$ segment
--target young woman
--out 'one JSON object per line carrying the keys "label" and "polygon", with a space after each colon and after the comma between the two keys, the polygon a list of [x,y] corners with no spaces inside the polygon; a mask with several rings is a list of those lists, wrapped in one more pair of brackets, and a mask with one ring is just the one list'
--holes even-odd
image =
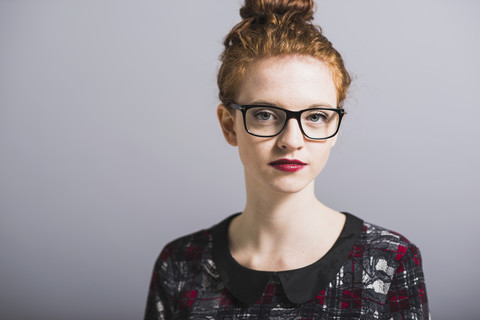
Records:
{"label": "young woman", "polygon": [[340,55],[312,22],[314,1],[248,0],[240,11],[243,20],[227,35],[218,80],[221,103],[216,110],[226,142],[237,147],[244,167],[247,197],[245,209],[208,229],[175,240],[164,248],[154,268],[147,305],[145,319],[265,319],[427,319],[429,314],[420,254],[415,246],[399,234],[365,222],[355,216],[328,208],[315,198],[314,180],[326,164],[331,149],[334,145],[344,112],[342,106],[351,80]]}

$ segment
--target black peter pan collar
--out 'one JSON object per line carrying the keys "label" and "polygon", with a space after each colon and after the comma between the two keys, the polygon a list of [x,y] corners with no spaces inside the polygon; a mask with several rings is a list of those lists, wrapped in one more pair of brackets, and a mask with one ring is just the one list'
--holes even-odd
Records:
{"label": "black peter pan collar", "polygon": [[225,286],[232,295],[245,304],[252,304],[259,300],[267,285],[274,275],[278,276],[286,296],[292,303],[301,304],[307,302],[319,294],[336,275],[348,257],[363,226],[364,221],[348,213],[343,213],[347,217],[339,237],[331,248],[322,258],[310,265],[299,269],[275,272],[267,271],[259,271],[243,267],[231,255],[228,244],[228,228],[231,221],[237,214],[230,216],[212,228],[213,245],[212,252],[212,257],[218,272]]}

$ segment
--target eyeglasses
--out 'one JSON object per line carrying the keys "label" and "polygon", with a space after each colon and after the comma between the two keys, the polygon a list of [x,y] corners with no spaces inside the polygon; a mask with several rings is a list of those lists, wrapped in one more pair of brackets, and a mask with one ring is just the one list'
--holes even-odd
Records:
{"label": "eyeglasses", "polygon": [[346,113],[343,108],[334,108],[318,107],[306,109],[298,111],[292,111],[277,107],[272,106],[252,105],[239,105],[232,102],[231,106],[236,109],[242,111],[245,129],[250,134],[259,137],[273,137],[281,133],[284,129],[289,119],[294,118],[296,119],[303,134],[308,138],[314,140],[323,140],[328,139],[336,135],[339,129],[342,118]]}

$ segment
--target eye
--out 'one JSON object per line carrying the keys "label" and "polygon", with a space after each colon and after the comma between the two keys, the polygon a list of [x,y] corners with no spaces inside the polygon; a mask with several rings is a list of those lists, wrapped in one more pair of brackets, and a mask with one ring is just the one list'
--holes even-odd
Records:
{"label": "eye", "polygon": [[255,112],[254,117],[258,120],[266,121],[270,120],[274,120],[276,117],[274,113],[269,110],[260,110]]}
{"label": "eye", "polygon": [[307,115],[306,120],[317,123],[320,122],[326,122],[329,116],[322,112],[316,111],[317,112],[312,112]]}

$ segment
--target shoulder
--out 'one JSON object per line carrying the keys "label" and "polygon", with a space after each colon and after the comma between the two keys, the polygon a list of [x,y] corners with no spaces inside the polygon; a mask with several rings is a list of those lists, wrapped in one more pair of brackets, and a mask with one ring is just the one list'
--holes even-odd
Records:
{"label": "shoulder", "polygon": [[391,267],[399,268],[404,260],[413,260],[416,264],[421,265],[421,258],[419,249],[416,245],[400,233],[368,222],[364,222],[362,230],[356,242],[353,253],[355,255],[376,264],[387,264]]}
{"label": "shoulder", "polygon": [[227,227],[229,222],[236,214],[230,216],[218,223],[210,227],[185,235],[167,243],[159,255],[155,266],[165,269],[169,266],[175,268],[175,266],[182,266],[182,269],[187,269],[191,267],[198,266],[205,263],[210,264],[212,256],[212,251],[215,235],[218,231]]}
{"label": "shoulder", "polygon": [[400,252],[404,251],[407,247],[415,246],[412,242],[403,235],[397,232],[368,222],[364,222],[362,231],[358,240],[371,247],[375,248],[398,251]]}
{"label": "shoulder", "polygon": [[191,282],[193,276],[200,273],[208,264],[211,259],[211,234],[210,229],[205,229],[180,237],[166,244],[159,254],[154,266],[154,270],[153,279],[159,283],[172,295],[177,292],[179,287]]}
{"label": "shoulder", "polygon": [[429,315],[424,275],[422,268],[422,261],[418,247],[403,235],[395,231],[367,222],[362,222],[361,229],[350,254],[350,259],[345,265],[345,270],[352,273],[352,278],[361,279],[361,287],[359,292],[368,297],[365,301],[365,306],[370,303],[372,310],[377,309],[379,305],[384,306],[385,318],[400,319],[428,319]]}
{"label": "shoulder", "polygon": [[159,254],[154,267],[156,274],[160,277],[168,279],[186,279],[192,275],[199,274],[202,270],[211,276],[216,277],[215,266],[212,258],[214,245],[214,239],[218,237],[218,233],[227,229],[230,220],[234,218],[238,213],[230,216],[218,223],[210,227],[182,236],[166,244]]}
{"label": "shoulder", "polygon": [[211,236],[211,228],[203,229],[190,234],[185,235],[167,243],[160,253],[158,260],[158,262],[164,263],[167,261],[175,262],[184,261],[190,261],[201,260],[204,253],[210,249],[212,241]]}

